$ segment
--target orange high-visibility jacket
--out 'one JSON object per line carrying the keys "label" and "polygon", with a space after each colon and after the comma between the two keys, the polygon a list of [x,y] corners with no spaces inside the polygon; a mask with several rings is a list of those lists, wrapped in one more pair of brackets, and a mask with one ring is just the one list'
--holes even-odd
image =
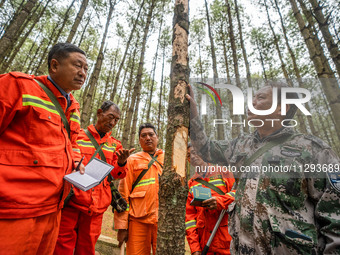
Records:
{"label": "orange high-visibility jacket", "polygon": [[[0,218],[25,218],[34,217],[51,213],[62,207],[63,201],[70,189],[70,185],[64,185],[63,177],[72,171],[74,164],[73,160],[79,161],[81,157],[76,141],[80,128],[79,105],[71,94],[71,104],[66,112],[67,100],[51,82],[44,76],[36,77],[16,72],[0,75],[0,194]],[[33,78],[42,82],[54,93],[66,115],[71,129],[71,141],[55,107],[46,94]]]}
{"label": "orange high-visibility jacket", "polygon": [[[105,177],[104,181],[97,186],[85,192],[75,187],[74,188],[74,195],[69,202],[69,205],[72,206],[89,215],[91,215],[94,213],[104,213],[110,204],[112,195],[109,181]],[[89,125],[88,129],[96,140],[99,145],[104,143],[102,150],[106,158],[107,163],[115,167],[110,174],[116,179],[123,179],[126,175],[126,165],[121,167],[119,166],[117,161],[118,157],[115,152],[123,148],[120,141],[110,136],[111,132],[105,134],[105,136],[101,138],[94,126],[95,125]],[[77,143],[81,151],[81,154],[85,156],[85,157],[83,162],[85,166],[89,161],[96,150],[92,143],[86,134],[84,130],[81,130],[77,139]],[[100,159],[99,152],[95,157]]]}
{"label": "orange high-visibility jacket", "polygon": [[[209,188],[193,179],[201,178],[197,173],[188,181],[189,191],[186,206],[186,217],[185,222],[186,232],[186,236],[192,253],[203,250],[218,219],[222,209],[226,209],[227,206],[234,201],[234,196],[235,192],[231,190],[234,182],[234,178],[223,178],[221,175],[215,174],[207,176],[202,179],[216,186],[223,191],[227,195],[221,195],[211,189],[211,195],[217,198],[217,209],[211,210],[203,207],[191,206],[190,203],[193,199],[192,188],[195,186],[202,186],[205,188]],[[230,254],[229,248],[230,246],[231,237],[228,232],[228,216],[226,213],[221,222],[209,249],[209,255],[211,252],[219,254]]]}
{"label": "orange high-visibility jacket", "polygon": [[154,155],[159,163],[155,162],[139,182],[131,193],[132,186],[135,181],[143,169],[148,169],[148,165],[152,158],[147,152],[140,152],[132,155],[128,158],[127,165],[127,174],[124,179],[120,180],[119,187],[119,191],[122,196],[128,203],[128,209],[124,212],[118,214],[115,210],[114,219],[114,223],[115,229],[128,229],[128,219],[144,223],[153,224],[158,222],[158,201],[159,177],[162,173],[162,166],[164,162],[164,154],[162,150],[158,149]]}

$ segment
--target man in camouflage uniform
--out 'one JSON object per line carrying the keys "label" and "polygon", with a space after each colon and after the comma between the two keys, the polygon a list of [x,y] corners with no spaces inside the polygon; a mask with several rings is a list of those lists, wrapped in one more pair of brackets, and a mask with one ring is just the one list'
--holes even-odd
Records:
{"label": "man in camouflage uniform", "polygon": [[[241,136],[231,141],[210,141],[205,134],[195,107],[192,113],[190,136],[192,143],[206,161],[213,162],[223,162],[227,165],[236,166],[237,174],[235,202],[228,206],[229,218],[229,232],[232,237],[231,250],[232,254],[340,254],[340,196],[339,159],[328,145],[321,140],[311,135],[297,134],[292,127],[282,128],[280,121],[266,123],[252,134]],[[272,83],[258,91],[255,95],[253,101],[254,108],[258,110],[265,110],[271,107],[273,87],[277,87],[280,94],[282,84]],[[280,96],[276,111],[269,116],[261,116],[255,115],[248,111],[248,120],[261,119],[291,119],[296,111],[295,105],[288,105],[288,111],[286,115],[281,115]],[[276,172],[262,171],[245,171],[246,167],[256,169],[268,165],[282,169]],[[266,148],[250,159],[252,155],[262,147]],[[191,96],[187,95],[188,100],[195,103]],[[318,168],[318,172],[312,170]]]}

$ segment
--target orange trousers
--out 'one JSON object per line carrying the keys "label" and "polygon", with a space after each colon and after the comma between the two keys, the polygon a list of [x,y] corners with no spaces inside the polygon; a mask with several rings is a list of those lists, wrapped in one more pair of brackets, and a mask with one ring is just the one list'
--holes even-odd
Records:
{"label": "orange trousers", "polygon": [[150,255],[152,247],[152,254],[155,255],[156,253],[157,230],[157,224],[149,224],[141,223],[137,221],[129,221],[128,240],[126,244],[126,255]]}
{"label": "orange trousers", "polygon": [[62,209],[60,228],[57,243],[55,248],[54,255],[95,255],[95,245],[100,235],[102,222],[103,214],[99,214],[90,216],[84,213],[73,207],[67,206]]}
{"label": "orange trousers", "polygon": [[60,220],[60,209],[57,212],[41,216],[24,219],[0,219],[0,254],[3,255],[22,255],[20,254],[31,255],[41,254],[44,255],[53,254],[58,235]]}

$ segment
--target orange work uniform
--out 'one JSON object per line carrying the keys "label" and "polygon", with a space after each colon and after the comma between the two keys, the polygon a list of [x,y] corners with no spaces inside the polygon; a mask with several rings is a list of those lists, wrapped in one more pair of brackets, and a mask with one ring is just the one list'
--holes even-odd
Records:
{"label": "orange work uniform", "polygon": [[[202,251],[204,247],[207,243],[211,233],[218,219],[222,209],[226,209],[225,207],[234,201],[234,193],[231,189],[234,182],[234,178],[224,178],[220,175],[216,174],[207,174],[209,175],[202,179],[214,185],[223,191],[227,195],[221,195],[211,189],[211,195],[217,199],[217,209],[211,210],[203,207],[191,206],[190,203],[193,199],[192,188],[195,186],[202,186],[205,188],[209,188],[194,180],[201,177],[197,173],[188,181],[189,191],[186,206],[186,215],[185,219],[186,235],[192,254],[197,251]],[[210,246],[208,254],[230,254],[230,245],[231,237],[228,232],[228,216],[226,213],[221,222],[214,238]]]}
{"label": "orange work uniform", "polygon": [[[70,105],[67,109],[67,100],[55,86],[44,76],[37,77],[17,72],[0,75],[0,197],[0,251],[6,251],[6,254],[16,254],[25,249],[25,245],[30,245],[29,252],[24,254],[34,254],[34,245],[41,247],[40,241],[47,240],[49,250],[44,251],[48,254],[50,249],[53,251],[58,231],[54,231],[59,227],[60,212],[65,198],[71,187],[63,181],[64,175],[70,173],[74,167],[74,160],[79,161],[81,157],[76,141],[80,128],[79,105],[72,95],[70,95]],[[57,98],[69,122],[71,132],[71,141],[69,138],[61,118],[52,102],[40,86],[33,80],[34,78],[46,85]],[[39,224],[46,224],[40,238],[32,231],[33,221],[36,229],[43,229]],[[16,233],[19,232],[28,238],[23,243]],[[33,235],[34,242],[29,243],[29,235]],[[16,221],[20,221],[19,230],[16,226]],[[48,219],[49,214],[53,219]]]}
{"label": "orange work uniform", "polygon": [[[74,187],[74,195],[62,211],[61,222],[58,239],[54,254],[66,255],[69,254],[95,254],[95,245],[100,234],[103,214],[107,209],[111,202],[112,195],[109,181],[106,177],[102,183],[86,192]],[[110,136],[111,132],[107,133],[101,138],[94,125],[89,125],[88,129],[96,140],[99,145],[104,143],[102,150],[106,158],[107,163],[115,166],[111,173],[114,179],[123,178],[126,176],[126,166],[119,166],[117,160],[118,158],[115,151],[123,148],[120,141]],[[87,164],[96,150],[92,143],[86,134],[84,130],[81,130],[77,140],[77,143],[81,151],[81,154],[85,156],[83,163]],[[99,153],[95,157],[100,158]]]}
{"label": "orange work uniform", "polygon": [[114,223],[115,229],[128,229],[127,254],[130,255],[141,255],[150,254],[152,246],[154,255],[156,251],[157,227],[158,217],[158,201],[159,177],[162,173],[162,167],[164,160],[164,154],[162,150],[158,149],[154,155],[157,159],[146,173],[131,192],[132,186],[140,174],[144,169],[148,169],[148,165],[152,158],[148,153],[144,152],[137,153],[129,157],[127,161],[127,167],[128,169],[126,178],[121,180],[119,184],[119,191],[124,199],[128,202],[128,208],[125,212],[119,213],[115,212],[114,217]]}

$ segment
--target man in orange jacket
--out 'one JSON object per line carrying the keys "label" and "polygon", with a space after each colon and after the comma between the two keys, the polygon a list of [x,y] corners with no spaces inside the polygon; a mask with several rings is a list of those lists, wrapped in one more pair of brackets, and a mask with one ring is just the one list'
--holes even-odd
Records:
{"label": "man in orange jacket", "polygon": [[[104,214],[111,202],[111,190],[108,178],[105,178],[104,181],[97,186],[85,192],[77,188],[73,187],[74,193],[69,202],[62,210],[61,223],[58,239],[54,254],[56,255],[89,254],[94,255],[96,242],[101,232],[102,219]],[[130,154],[135,149],[127,150],[123,149],[121,142],[111,136],[111,131],[118,122],[120,118],[120,110],[118,106],[111,101],[107,101],[102,104],[101,108],[97,110],[97,121],[95,125],[90,125],[87,129],[99,145],[103,145],[101,149],[103,153],[107,163],[113,165],[114,168],[111,173],[112,177],[116,179],[126,177],[126,161]],[[84,161],[85,166],[89,162],[96,150],[85,130],[81,130],[77,140],[77,143],[81,151],[81,154],[85,156]],[[101,158],[100,153],[96,153],[96,157]]]}
{"label": "man in orange jacket", "polygon": [[[186,218],[185,222],[186,230],[186,235],[191,251],[192,255],[200,255],[203,249],[207,243],[211,233],[217,221],[222,210],[227,206],[234,201],[234,193],[231,189],[234,183],[234,179],[231,174],[219,173],[212,170],[215,168],[209,168],[210,165],[202,160],[196,153],[193,147],[189,146],[188,151],[188,159],[191,165],[194,166],[197,172],[194,175],[188,182],[189,190],[186,206]],[[228,232],[228,217],[226,214],[222,220],[211,244],[207,254],[216,255],[225,255],[230,254],[230,245],[231,237]],[[193,199],[192,189],[196,186],[201,186],[211,189],[212,198],[211,198],[202,202],[202,207],[189,205]],[[213,185],[220,190],[219,193],[207,186],[206,185]],[[210,183],[205,185],[204,183],[205,182]],[[221,195],[223,191],[225,195]]]}
{"label": "man in orange jacket", "polygon": [[[80,127],[79,105],[72,95],[70,91],[80,89],[86,80],[88,66],[85,53],[74,45],[66,43],[60,43],[52,47],[48,57],[49,76],[34,76],[16,72],[0,75],[0,198],[0,254],[52,254],[57,239],[60,220],[60,212],[65,198],[69,192],[70,188],[63,180],[64,175],[72,172],[81,157],[76,141]],[[70,128],[69,134],[56,107],[44,91],[34,79],[42,83],[53,93],[65,114]],[[79,169],[84,173],[84,166]]]}
{"label": "man in orange jacket", "polygon": [[[157,134],[154,125],[147,123],[139,126],[139,141],[143,151],[130,156],[127,161],[127,174],[126,178],[121,180],[119,186],[119,191],[124,198],[129,204],[127,211],[120,213],[115,212],[114,219],[114,225],[118,232],[117,238],[119,242],[120,247],[124,241],[127,241],[127,255],[142,255],[151,254],[151,247],[154,255],[156,252],[157,229],[158,215],[158,201],[159,177],[162,173],[164,159],[164,155],[163,151],[157,148],[158,140]],[[140,176],[140,181],[136,180]],[[139,175],[143,172],[145,175]]]}

